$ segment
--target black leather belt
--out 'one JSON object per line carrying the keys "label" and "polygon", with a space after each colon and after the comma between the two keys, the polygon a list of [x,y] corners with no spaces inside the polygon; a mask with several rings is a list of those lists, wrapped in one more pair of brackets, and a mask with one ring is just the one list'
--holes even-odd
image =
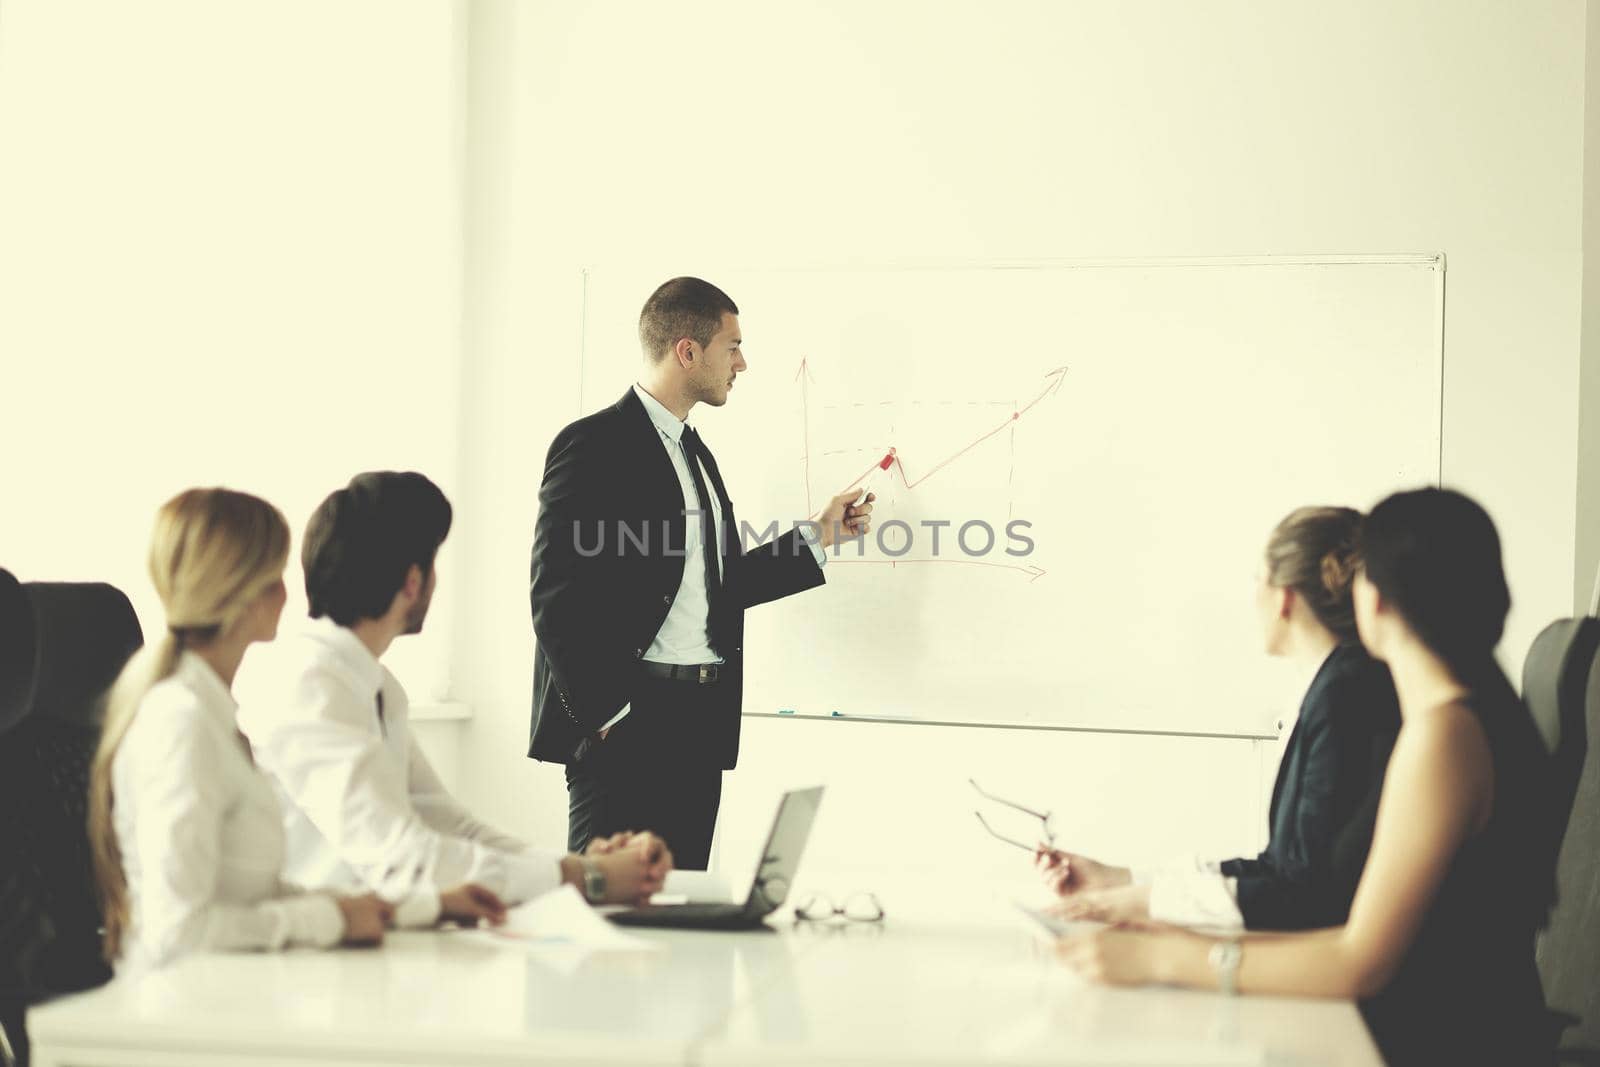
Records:
{"label": "black leather belt", "polygon": [[647,677],[705,685],[718,683],[724,664],[696,664],[680,665],[641,660],[639,664],[640,669]]}

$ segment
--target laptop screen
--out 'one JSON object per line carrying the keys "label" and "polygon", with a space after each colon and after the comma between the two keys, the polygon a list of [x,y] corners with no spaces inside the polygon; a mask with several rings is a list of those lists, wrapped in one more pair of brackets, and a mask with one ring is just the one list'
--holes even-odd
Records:
{"label": "laptop screen", "polygon": [[748,910],[764,916],[782,905],[790,892],[823,792],[822,786],[788,792],[784,795],[762,854],[746,906]]}

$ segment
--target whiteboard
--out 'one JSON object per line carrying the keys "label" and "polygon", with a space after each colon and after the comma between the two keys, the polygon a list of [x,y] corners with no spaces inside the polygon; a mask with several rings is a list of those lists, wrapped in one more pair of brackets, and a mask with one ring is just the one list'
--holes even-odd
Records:
{"label": "whiteboard", "polygon": [[[1262,654],[1253,587],[1267,535],[1281,517],[1301,504],[1367,506],[1396,488],[1438,483],[1440,456],[1444,258],[1418,255],[1292,259],[1208,259],[704,272],[738,303],[747,363],[723,408],[699,405],[691,417],[717,458],[741,522],[759,531],[775,520],[784,531],[852,483],[876,492],[875,533],[827,562],[828,587],[753,610],[747,616],[745,714],[1268,737],[1299,696]],[[611,404],[640,374],[636,316],[646,296],[673,271],[596,267],[585,272],[581,410]]]}

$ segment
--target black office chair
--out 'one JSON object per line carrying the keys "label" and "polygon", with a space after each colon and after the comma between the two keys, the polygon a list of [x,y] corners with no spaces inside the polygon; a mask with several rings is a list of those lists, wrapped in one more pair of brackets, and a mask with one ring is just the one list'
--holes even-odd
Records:
{"label": "black office chair", "polygon": [[100,951],[100,921],[87,836],[87,790],[89,771],[98,739],[101,698],[143,638],[128,598],[112,586],[94,583],[20,583],[8,572],[0,569],[0,813],[0,994],[0,1032],[15,1064],[26,1065],[29,1054],[23,1022],[26,1006],[51,996],[93,987],[111,977]]}
{"label": "black office chair", "polygon": [[1559,1063],[1575,1065],[1600,1065],[1600,848],[1600,751],[1588,743],[1600,727],[1600,618],[1595,618],[1600,604],[1591,606],[1590,617],[1560,620],[1543,630],[1530,649],[1523,674],[1523,695],[1552,752],[1557,820],[1565,820],[1556,873],[1557,899],[1548,924],[1538,940],[1537,958],[1547,1005],[1560,1036]]}

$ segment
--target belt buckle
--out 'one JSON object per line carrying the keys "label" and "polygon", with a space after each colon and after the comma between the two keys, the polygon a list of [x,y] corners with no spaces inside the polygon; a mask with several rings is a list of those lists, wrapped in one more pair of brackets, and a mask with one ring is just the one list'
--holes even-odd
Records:
{"label": "belt buckle", "polygon": [[718,679],[718,664],[705,664],[698,667],[698,681],[701,685],[715,683]]}

